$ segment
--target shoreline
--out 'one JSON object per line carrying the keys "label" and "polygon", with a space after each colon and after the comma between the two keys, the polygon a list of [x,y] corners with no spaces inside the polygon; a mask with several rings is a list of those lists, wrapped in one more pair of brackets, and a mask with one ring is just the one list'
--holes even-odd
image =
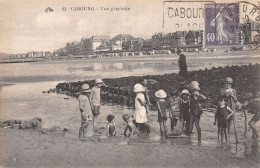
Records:
{"label": "shoreline", "polygon": [[[144,58],[144,61],[153,57],[163,56],[167,58],[168,57],[175,58],[173,59],[178,59],[178,57],[176,53],[173,53],[169,54],[162,54],[148,55],[136,56],[138,55],[130,56],[124,56],[110,57],[106,57],[88,58],[87,55],[73,55],[70,59],[69,56],[63,56],[53,57],[54,59],[50,57],[46,58],[42,57],[33,58],[15,59],[0,60],[0,64],[24,63],[43,63],[62,62],[66,62],[83,61],[81,60],[88,61],[93,61],[98,60],[102,62],[104,61],[111,60],[111,59],[116,61],[117,59],[118,58],[127,60],[131,60],[135,58]],[[208,52],[204,53],[188,52],[184,52],[184,53],[188,59],[190,55],[191,56],[196,56],[201,57],[205,59],[212,57],[213,56],[217,58],[215,59],[228,58],[237,57],[237,56],[241,55],[246,58],[247,57],[255,57],[251,55],[260,53],[258,51],[260,50],[248,50],[234,51],[224,52],[224,50],[220,50],[222,51],[213,52],[213,53]],[[259,58],[259,54],[258,56],[255,58]]]}

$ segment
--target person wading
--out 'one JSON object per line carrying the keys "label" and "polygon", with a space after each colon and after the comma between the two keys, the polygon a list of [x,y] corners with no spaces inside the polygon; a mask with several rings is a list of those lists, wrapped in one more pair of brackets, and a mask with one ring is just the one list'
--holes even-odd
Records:
{"label": "person wading", "polygon": [[[225,96],[227,99],[226,105],[230,107],[234,113],[236,109],[237,95],[237,91],[231,87],[231,86],[233,82],[232,78],[228,77],[225,80],[225,82],[224,87],[220,89],[220,94],[221,96]],[[232,121],[233,121],[235,134],[236,139],[236,143],[238,143],[236,131],[234,119],[235,112],[232,116],[228,119],[228,133],[230,136],[230,129]],[[231,136],[227,137],[230,138],[230,137]]]}
{"label": "person wading", "polygon": [[93,120],[92,107],[89,101],[90,89],[88,84],[83,84],[81,89],[81,93],[78,98],[79,103],[79,107],[81,114],[81,126],[79,130],[79,138],[81,139],[86,137],[87,128],[89,124],[89,122]]}

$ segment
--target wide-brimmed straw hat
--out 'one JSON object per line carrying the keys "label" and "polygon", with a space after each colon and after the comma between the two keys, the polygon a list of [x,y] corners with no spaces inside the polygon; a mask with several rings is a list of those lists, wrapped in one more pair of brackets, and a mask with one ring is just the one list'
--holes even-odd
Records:
{"label": "wide-brimmed straw hat", "polygon": [[233,83],[233,79],[229,77],[228,76],[225,80],[225,84],[226,83],[232,84]]}
{"label": "wide-brimmed straw hat", "polygon": [[190,95],[189,91],[186,89],[182,90],[182,92],[180,94],[181,96],[185,94]]}
{"label": "wide-brimmed straw hat", "polygon": [[81,88],[81,92],[90,92],[90,88],[88,84],[83,84]]}
{"label": "wide-brimmed straw hat", "polygon": [[134,85],[134,92],[137,92],[135,93],[140,92],[144,92],[144,87],[140,84],[138,83]]}
{"label": "wide-brimmed straw hat", "polygon": [[166,98],[167,96],[166,92],[163,90],[159,90],[155,92],[155,96],[158,98]]}
{"label": "wide-brimmed straw hat", "polygon": [[97,84],[99,84],[103,83],[102,79],[99,78],[95,80],[96,85]]}
{"label": "wide-brimmed straw hat", "polygon": [[196,81],[192,81],[191,84],[189,84],[190,89],[193,90],[200,90],[199,85],[200,84]]}

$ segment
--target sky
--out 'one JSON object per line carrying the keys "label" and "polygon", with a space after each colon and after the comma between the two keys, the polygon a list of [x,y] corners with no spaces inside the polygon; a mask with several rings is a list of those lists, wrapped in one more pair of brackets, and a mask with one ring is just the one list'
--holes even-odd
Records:
{"label": "sky", "polygon": [[[190,8],[192,5],[183,3],[167,4],[163,5],[164,0],[0,0],[0,52],[11,54],[18,53],[25,53],[29,51],[52,51],[65,46],[67,42],[78,41],[82,38],[88,38],[94,35],[106,35],[112,38],[118,34],[129,34],[135,37],[140,37],[148,40],[153,34],[160,32],[168,33],[178,30],[184,30],[189,28],[184,25],[190,22],[199,23],[203,21],[200,19],[180,19],[180,17],[171,18],[167,17],[167,8],[177,6],[179,9],[183,5]],[[73,10],[77,7],[94,7],[94,11],[92,10],[79,11]],[[112,11],[110,10],[115,7],[120,8],[131,8],[127,11]],[[54,12],[44,12],[47,7],[53,8]],[[201,7],[201,4],[195,3],[192,6],[195,9]],[[183,23],[181,29],[175,25],[179,23]],[[108,11],[101,10],[101,7],[111,9]],[[165,14],[164,27],[163,26],[163,14]],[[62,10],[66,6],[66,11]]]}

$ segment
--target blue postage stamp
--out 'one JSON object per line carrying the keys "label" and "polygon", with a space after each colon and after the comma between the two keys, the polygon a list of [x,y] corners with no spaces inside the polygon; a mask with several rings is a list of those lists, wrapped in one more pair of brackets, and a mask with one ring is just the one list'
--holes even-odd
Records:
{"label": "blue postage stamp", "polygon": [[223,3],[219,4],[205,4],[205,31],[204,38],[205,46],[236,46],[240,45],[240,39],[239,18],[239,3]]}

